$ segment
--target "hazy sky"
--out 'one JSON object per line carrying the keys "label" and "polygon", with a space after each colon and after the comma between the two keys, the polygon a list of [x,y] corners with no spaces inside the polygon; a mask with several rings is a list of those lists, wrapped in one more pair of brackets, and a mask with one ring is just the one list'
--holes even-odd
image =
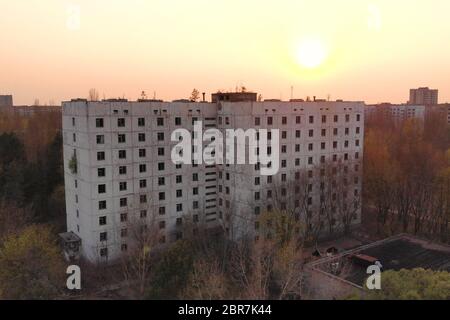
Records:
{"label": "hazy sky", "polygon": [[[450,0],[444,0],[213,0],[0,0],[0,93],[14,94],[16,104],[31,104],[37,97],[42,104],[86,96],[90,87],[96,87],[102,96],[137,99],[143,89],[150,98],[155,91],[157,98],[169,100],[188,97],[194,87],[209,94],[217,89],[230,90],[243,85],[262,94],[264,98],[290,98],[292,85],[296,99],[315,95],[323,98],[356,100],[404,102],[408,99],[409,87],[429,86],[440,90],[440,102],[450,101]],[[313,62],[315,68],[305,68]],[[319,55],[319,61],[310,61]]]}

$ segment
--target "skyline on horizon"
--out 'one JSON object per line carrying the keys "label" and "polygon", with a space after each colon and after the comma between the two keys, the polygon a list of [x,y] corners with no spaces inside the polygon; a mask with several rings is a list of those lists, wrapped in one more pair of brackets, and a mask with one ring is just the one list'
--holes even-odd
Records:
{"label": "skyline on horizon", "polygon": [[403,103],[408,101],[410,88],[427,87],[439,89],[439,103],[450,101],[450,91],[447,85],[450,81],[450,43],[444,40],[450,36],[450,24],[446,23],[446,16],[450,9],[450,2],[442,0],[424,2],[419,0],[390,2],[386,0],[302,1],[281,0],[276,4],[252,0],[242,3],[235,0],[219,1],[194,0],[189,2],[180,0],[146,2],[142,0],[80,0],[64,1],[50,0],[25,2],[0,0],[2,56],[0,63],[0,94],[12,94],[16,105],[32,104],[38,98],[41,104],[86,97],[90,88],[97,88],[101,99],[123,97],[134,101],[144,90],[151,99],[156,91],[156,98],[169,101],[189,97],[193,88],[209,94],[218,90],[234,91],[236,87],[244,86],[250,91],[261,93],[264,99],[291,99],[291,86],[294,86],[294,98],[316,97],[377,103],[384,102]]}

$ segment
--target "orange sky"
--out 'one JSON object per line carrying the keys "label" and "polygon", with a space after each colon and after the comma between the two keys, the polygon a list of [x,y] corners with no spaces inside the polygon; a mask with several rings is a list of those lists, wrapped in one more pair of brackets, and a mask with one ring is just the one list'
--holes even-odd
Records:
{"label": "orange sky", "polygon": [[[264,98],[278,98],[289,99],[292,85],[296,99],[311,96],[338,98],[352,100],[406,102],[411,87],[429,86],[440,90],[440,102],[450,101],[450,1],[446,0],[270,0],[0,0],[0,94],[13,93],[16,104],[31,104],[37,97],[42,104],[86,96],[90,87],[96,87],[103,97],[124,97],[135,100],[144,89],[151,98],[155,91],[157,98],[168,100],[188,97],[194,87],[208,94],[218,89],[231,90],[241,85],[261,93]],[[326,49],[326,56],[318,68],[307,69],[299,63],[299,47],[305,40],[313,38]]]}

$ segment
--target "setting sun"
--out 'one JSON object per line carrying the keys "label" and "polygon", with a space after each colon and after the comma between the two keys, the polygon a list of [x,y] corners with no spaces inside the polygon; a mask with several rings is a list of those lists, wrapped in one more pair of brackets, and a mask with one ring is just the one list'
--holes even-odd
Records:
{"label": "setting sun", "polygon": [[297,62],[303,67],[309,69],[314,69],[320,67],[324,63],[327,58],[328,54],[327,48],[321,40],[317,38],[308,38],[301,41],[298,47],[297,52]]}

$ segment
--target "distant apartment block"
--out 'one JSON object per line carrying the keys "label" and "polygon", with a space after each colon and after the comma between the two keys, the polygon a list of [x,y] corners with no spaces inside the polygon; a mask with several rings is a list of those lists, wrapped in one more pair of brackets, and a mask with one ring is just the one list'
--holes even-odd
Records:
{"label": "distant apartment block", "polygon": [[[275,208],[272,202],[278,187],[282,198],[291,181],[296,180],[301,170],[306,173],[309,180],[308,215],[320,217],[321,207],[320,189],[323,183],[324,170],[314,170],[327,163],[342,163],[345,169],[345,179],[350,191],[347,197],[360,199],[364,132],[364,104],[360,102],[256,102],[256,94],[241,96],[219,94],[213,97],[214,103],[172,102],[109,100],[98,102],[75,100],[63,103],[63,127],[65,182],[68,234],[64,239],[71,239],[71,245],[80,244],[80,254],[93,262],[113,261],[132,246],[130,222],[138,221],[144,225],[156,222],[162,244],[183,238],[183,226],[188,220],[210,228],[221,227],[227,233],[236,226],[257,233],[258,227],[255,222],[261,213]],[[171,142],[172,131],[181,127],[192,131],[196,121],[202,121],[204,131],[213,127],[224,133],[226,129],[279,129],[280,170],[275,176],[262,176],[259,165],[216,164],[173,164],[171,157],[172,148],[179,142]],[[351,225],[360,224],[361,209],[355,207]],[[230,221],[230,215],[237,216],[237,220]],[[295,203],[296,209],[300,210],[301,203]],[[287,204],[281,201],[281,210]],[[340,224],[337,216],[335,224]]]}
{"label": "distant apartment block", "polygon": [[409,103],[407,104],[416,105],[434,105],[438,104],[438,90],[434,89],[430,89],[427,87],[424,87],[416,89],[411,89],[410,92],[410,96]]}
{"label": "distant apartment block", "polygon": [[450,125],[450,103],[442,103],[444,104],[433,105],[428,107],[429,111],[433,111],[436,112],[446,119],[448,124]]}
{"label": "distant apartment block", "polygon": [[7,107],[12,107],[13,105],[13,96],[11,95],[0,95],[0,108]]}
{"label": "distant apartment block", "polygon": [[426,109],[425,105],[397,105],[386,103],[381,104],[373,105],[368,105],[365,107],[366,119],[369,119],[369,117],[378,114],[380,114],[384,116],[388,116],[397,121],[403,121],[403,120],[415,118],[423,121],[425,119]]}

